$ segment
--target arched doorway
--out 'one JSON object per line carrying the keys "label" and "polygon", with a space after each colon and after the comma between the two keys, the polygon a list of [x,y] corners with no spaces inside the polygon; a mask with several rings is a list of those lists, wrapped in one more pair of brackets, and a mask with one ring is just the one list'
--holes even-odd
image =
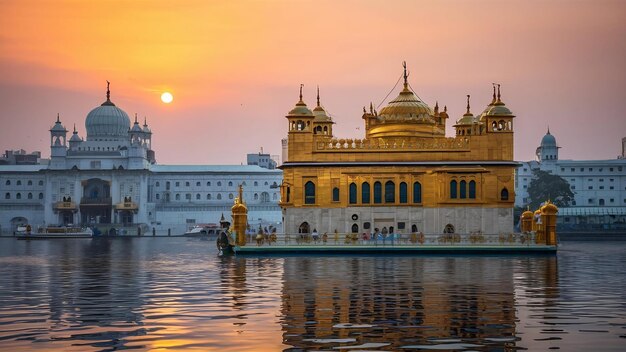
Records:
{"label": "arched doorway", "polygon": [[455,229],[453,225],[451,224],[447,224],[444,229],[444,233],[448,233],[451,234],[455,233]]}
{"label": "arched doorway", "polygon": [[358,223],[357,225],[356,223],[352,225],[351,230],[352,233],[357,233],[359,232],[359,228]]}
{"label": "arched doorway", "polygon": [[111,223],[112,201],[110,193],[110,181],[106,181],[98,178],[94,178],[82,181],[83,191],[83,195],[80,204],[80,209],[82,217],[81,222],[91,224],[100,223],[107,224]]}
{"label": "arched doorway", "polygon": [[305,234],[311,233],[310,232],[310,227],[308,223],[306,222],[304,222],[299,226],[298,233]]}

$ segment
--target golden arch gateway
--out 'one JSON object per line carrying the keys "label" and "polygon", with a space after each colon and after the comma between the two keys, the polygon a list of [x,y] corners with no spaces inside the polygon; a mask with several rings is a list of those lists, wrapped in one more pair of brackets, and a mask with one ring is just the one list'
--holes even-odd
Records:
{"label": "golden arch gateway", "polygon": [[481,113],[473,115],[468,94],[466,111],[453,121],[454,137],[446,137],[445,130],[450,118],[447,107],[440,108],[438,102],[432,107],[420,99],[411,88],[404,64],[403,86],[398,95],[379,111],[370,104],[369,109],[363,108],[362,118],[365,132],[363,138],[340,138],[333,134],[334,121],[321,104],[318,88],[316,106],[312,111],[304,101],[301,86],[299,100],[287,115],[288,136],[284,142],[283,169],[284,180],[281,186],[281,203],[285,233],[298,233],[300,224],[305,222],[322,233],[349,233],[355,228],[370,234],[377,229],[393,227],[396,233],[410,234],[413,228],[427,234],[441,234],[449,224],[458,233],[476,233],[496,234],[513,232],[514,182],[514,171],[517,164],[513,158],[514,115],[502,101],[500,85],[493,85],[493,97]]}

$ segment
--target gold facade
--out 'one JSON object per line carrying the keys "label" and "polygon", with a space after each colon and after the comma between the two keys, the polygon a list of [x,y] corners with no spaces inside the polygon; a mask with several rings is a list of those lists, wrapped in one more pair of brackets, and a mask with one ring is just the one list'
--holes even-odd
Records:
{"label": "gold facade", "polygon": [[[361,139],[337,138],[332,133],[333,122],[322,107],[318,98],[317,105],[312,112],[303,101],[301,88],[299,101],[286,117],[288,121],[287,158],[282,166],[284,179],[281,189],[281,205],[285,214],[296,209],[326,209],[356,207],[376,207],[380,209],[395,207],[444,208],[483,208],[512,209],[514,204],[514,171],[517,163],[513,161],[513,115],[502,101],[499,86],[494,86],[493,99],[481,114],[475,116],[470,112],[469,97],[465,114],[454,125],[457,135],[447,138],[444,133],[449,116],[446,107],[441,112],[437,103],[432,109],[410,89],[405,67],[403,89],[396,98],[378,112],[370,105],[369,111],[363,109],[365,137]],[[294,219],[287,216],[285,220],[285,232],[294,230],[293,222],[308,219]]]}

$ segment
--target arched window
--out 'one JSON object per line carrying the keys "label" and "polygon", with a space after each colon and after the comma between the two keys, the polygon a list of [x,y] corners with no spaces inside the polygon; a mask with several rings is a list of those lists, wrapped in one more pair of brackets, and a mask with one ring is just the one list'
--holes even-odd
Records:
{"label": "arched window", "polygon": [[160,182],[157,181],[155,185],[157,186],[155,187],[160,187]]}
{"label": "arched window", "polygon": [[201,186],[201,182],[197,181],[199,182],[196,182],[196,186],[199,187]]}
{"label": "arched window", "polygon": [[268,192],[262,192],[260,196],[260,200],[262,203],[266,203],[269,202],[270,199],[269,194]]}
{"label": "arched window", "polygon": [[5,192],[5,199],[11,199],[11,195],[8,191],[6,194]]}
{"label": "arched window", "polygon": [[412,233],[416,233],[418,232],[418,228],[416,224],[413,224],[411,227],[411,231]]}
{"label": "arched window", "polygon": [[385,203],[395,203],[395,186],[394,182],[388,180],[385,184]]}
{"label": "arched window", "polygon": [[369,204],[370,202],[370,185],[368,182],[364,182],[361,187],[362,194],[362,198],[361,200],[363,204]]}
{"label": "arched window", "polygon": [[23,185],[22,184],[21,180],[17,180],[16,185],[21,186],[19,185]]}
{"label": "arched window", "polygon": [[263,185],[268,186],[269,185],[267,181],[263,183],[265,184]]}
{"label": "arched window", "polygon": [[310,227],[308,223],[306,222],[304,222],[299,226],[298,233],[309,233],[310,231]]}
{"label": "arched window", "polygon": [[27,199],[28,198],[29,199],[33,199],[33,194],[32,193],[28,193]]}
{"label": "arched window", "polygon": [[604,206],[605,204],[605,200],[603,199],[599,199],[599,204],[600,206]]}
{"label": "arched window", "polygon": [[472,179],[469,183],[469,198],[472,199],[476,199],[476,182],[473,180]]}
{"label": "arched window", "polygon": [[332,190],[332,201],[334,202],[338,202],[340,198],[339,197],[339,189],[338,187],[334,187]]}
{"label": "arched window", "polygon": [[229,199],[232,199],[230,200],[234,199],[234,197],[232,193],[229,194]]}
{"label": "arched window", "polygon": [[16,195],[16,199],[21,199],[21,193],[18,192]]}
{"label": "arched window", "polygon": [[44,197],[43,193],[39,193],[39,196],[38,197],[40,200],[44,198]]}
{"label": "arched window", "polygon": [[43,180],[40,180],[38,184],[39,186],[43,186],[44,183]]}
{"label": "arched window", "polygon": [[382,202],[382,186],[381,182],[378,182],[378,181],[374,183],[374,203],[377,204],[383,203]]}
{"label": "arched window", "polygon": [[229,181],[228,186],[231,187],[233,186],[233,182],[231,181]]}
{"label": "arched window", "polygon": [[211,186],[211,182],[210,181],[206,183],[206,186],[209,187]]}
{"label": "arched window", "polygon": [[457,197],[457,182],[456,180],[452,180],[450,183],[450,198],[452,199],[456,199]]}
{"label": "arched window", "polygon": [[421,192],[421,184],[418,182],[414,182],[413,187],[413,203],[421,203],[422,199]]}
{"label": "arched window", "polygon": [[221,194],[217,194],[217,200],[221,200],[222,198]]}
{"label": "arched window", "polygon": [[286,202],[289,203],[290,201],[290,187],[287,187],[286,192]]}
{"label": "arched window", "polygon": [[176,200],[180,200],[180,194],[176,194],[175,199]]}
{"label": "arched window", "polygon": [[32,180],[29,180],[27,184],[28,186],[32,186],[33,182],[32,184]]}
{"label": "arched window", "polygon": [[400,203],[404,204],[408,202],[407,188],[407,184],[405,182],[401,182],[399,186],[399,199]]}
{"label": "arched window", "polygon": [[254,196],[254,200],[258,200],[259,198],[258,193],[255,193]]}
{"label": "arched window", "polygon": [[217,184],[217,186],[221,187],[221,181],[218,181]]}
{"label": "arched window", "polygon": [[201,199],[201,195],[200,194],[196,194],[196,200],[200,200]]}
{"label": "arched window", "polygon": [[352,225],[351,230],[352,233],[357,233],[359,232],[359,228],[358,223],[357,225],[356,223]]}
{"label": "arched window", "polygon": [[6,183],[7,186],[11,185],[11,181],[9,180],[7,180]]}
{"label": "arched window", "polygon": [[256,180],[254,183],[255,188],[257,185],[258,187],[258,183]]}
{"label": "arched window", "polygon": [[447,224],[445,227],[443,232],[446,233],[455,233],[455,229],[453,225],[451,224]]}
{"label": "arched window", "polygon": [[501,190],[501,194],[500,194],[502,202],[503,201],[508,201],[509,197],[509,193],[506,187]]}
{"label": "arched window", "polygon": [[466,182],[465,180],[461,180],[459,185],[460,191],[460,199],[466,199],[467,197],[467,191]]}
{"label": "arched window", "polygon": [[211,194],[210,193],[206,195],[206,199],[209,200],[211,200]]}
{"label": "arched window", "polygon": [[305,185],[305,204],[315,204],[315,185],[312,181],[308,181]]}
{"label": "arched window", "polygon": [[357,186],[355,183],[351,183],[349,187],[349,203],[352,204],[356,204],[357,202]]}
{"label": "arched window", "polygon": [[156,197],[156,200],[159,200],[160,198],[160,194],[157,193],[155,197]]}

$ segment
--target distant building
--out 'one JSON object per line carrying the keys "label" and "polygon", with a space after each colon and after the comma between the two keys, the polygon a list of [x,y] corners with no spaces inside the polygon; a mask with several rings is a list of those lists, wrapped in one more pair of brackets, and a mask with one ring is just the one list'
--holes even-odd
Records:
{"label": "distant building", "polygon": [[31,153],[27,153],[23,148],[18,150],[6,150],[4,154],[0,158],[0,165],[28,165],[47,164],[50,160],[41,158],[41,152],[35,151]]}
{"label": "distant building", "polygon": [[287,147],[282,154],[288,158],[283,161],[284,180],[281,189],[285,232],[293,233],[317,231],[324,232],[370,233],[385,228],[406,234],[420,231],[426,233],[468,233],[478,231],[493,234],[513,232],[514,182],[514,171],[518,163],[513,160],[513,122],[515,117],[502,100],[494,85],[493,99],[480,114],[475,116],[470,112],[469,95],[467,110],[454,124],[456,136],[445,137],[445,129],[449,118],[446,107],[440,111],[437,103],[431,108],[410,89],[405,68],[403,88],[399,95],[378,112],[370,104],[370,109],[363,108],[364,137],[360,139],[335,137],[333,133],[334,122],[321,105],[318,91],[317,106],[312,110],[307,107],[300,92],[300,99],[286,116],[288,127]]}
{"label": "distant building", "polygon": [[[49,165],[14,163],[0,166],[0,231],[11,232],[20,224],[44,225],[67,224],[95,225],[103,229],[124,227],[163,230],[171,229],[174,234],[183,232],[192,225],[202,223],[218,223],[222,214],[228,219],[239,184],[244,185],[244,199],[249,209],[249,221],[252,226],[262,223],[277,225],[282,220],[279,205],[279,185],[282,181],[282,172],[253,165],[158,165],[151,144],[153,134],[145,119],[142,127],[136,117],[132,126],[128,115],[111,101],[108,88],[106,101],[88,113],[85,121],[86,139],[81,138],[74,127],[71,138],[67,139],[67,130],[58,116],[50,131],[51,159]],[[19,161],[23,152],[4,155]]]}
{"label": "distant building", "polygon": [[622,139],[622,155],[615,159],[601,160],[565,160],[559,159],[559,147],[554,136],[548,130],[536,152],[537,160],[523,162],[516,172],[516,206],[525,207],[530,201],[528,194],[528,188],[533,178],[533,170],[539,169],[561,177],[569,183],[574,196],[574,200],[570,207],[559,207],[558,220],[561,228],[593,229],[610,228],[626,228],[626,160],[624,156],[624,149],[626,145],[626,138]]}
{"label": "distant building", "polygon": [[276,156],[272,156],[269,154],[265,154],[262,152],[258,152],[260,153],[247,154],[247,165],[257,165],[263,168],[272,170],[276,169],[277,165]]}

